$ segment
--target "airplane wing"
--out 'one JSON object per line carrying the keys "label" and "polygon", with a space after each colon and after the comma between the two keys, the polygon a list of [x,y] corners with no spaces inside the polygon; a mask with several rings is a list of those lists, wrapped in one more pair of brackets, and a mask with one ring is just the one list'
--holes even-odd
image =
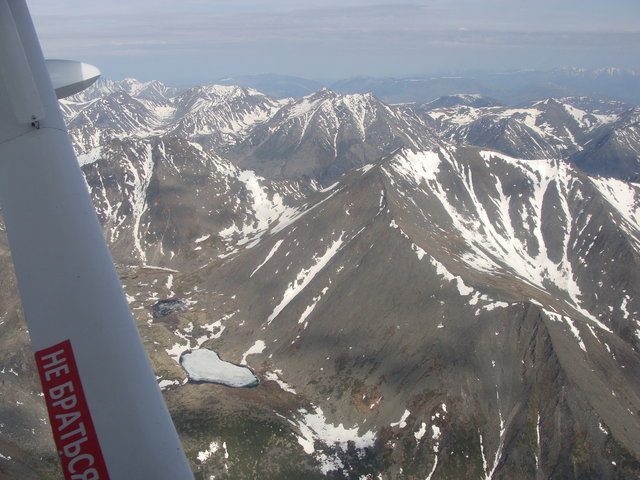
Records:
{"label": "airplane wing", "polygon": [[92,65],[82,62],[70,60],[52,59],[47,59],[45,62],[55,92],[58,99],[69,97],[87,88],[95,82],[100,76],[100,72],[98,68]]}

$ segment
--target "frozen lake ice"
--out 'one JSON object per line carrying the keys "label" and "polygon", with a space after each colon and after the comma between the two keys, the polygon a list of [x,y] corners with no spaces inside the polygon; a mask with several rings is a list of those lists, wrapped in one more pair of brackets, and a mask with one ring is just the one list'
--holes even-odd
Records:
{"label": "frozen lake ice", "polygon": [[249,368],[236,365],[226,361],[221,360],[215,352],[207,349],[198,349],[183,354],[180,360],[181,365],[187,373],[191,381],[216,383],[236,388],[249,387],[255,386],[259,383],[258,379]]}

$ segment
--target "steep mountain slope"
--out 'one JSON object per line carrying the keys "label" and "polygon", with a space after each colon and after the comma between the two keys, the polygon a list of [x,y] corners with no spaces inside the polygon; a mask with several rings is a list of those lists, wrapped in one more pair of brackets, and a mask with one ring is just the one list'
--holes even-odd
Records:
{"label": "steep mountain slope", "polygon": [[137,265],[155,264],[159,262],[168,267],[195,267],[211,261],[218,256],[229,254],[232,245],[254,244],[274,224],[293,214],[293,210],[315,188],[312,184],[293,181],[275,183],[258,177],[250,171],[242,171],[203,146],[172,136],[163,136],[146,139],[114,140],[101,148],[101,158],[84,165],[84,171],[93,195],[96,208],[115,256],[122,263]]}
{"label": "steep mountain slope", "polygon": [[143,82],[135,79],[129,78],[119,81],[115,81],[102,77],[97,82],[87,89],[70,98],[64,100],[63,105],[88,102],[98,97],[104,97],[110,94],[118,91],[122,91],[131,96],[140,99],[159,103],[170,100],[180,93],[180,89],[166,85],[158,80]]}
{"label": "steep mountain slope", "polygon": [[574,107],[572,99],[549,99],[521,108],[494,107],[490,108],[475,108],[467,106],[459,106],[448,108],[431,108],[427,105],[425,115],[435,122],[435,127],[441,136],[456,144],[476,145],[498,150],[504,153],[522,158],[563,158],[583,149],[586,142],[585,137],[599,126],[613,122],[617,117],[611,114],[594,113]]}
{"label": "steep mountain slope", "polygon": [[125,80],[119,83],[104,81],[89,91],[62,102],[72,138],[79,153],[88,153],[114,138],[145,137],[169,134],[196,141],[223,151],[230,145],[235,144],[255,124],[265,121],[281,107],[287,104],[289,100],[273,100],[255,90],[215,85],[196,87],[180,92],[165,86],[158,82],[137,83],[133,80]]}
{"label": "steep mountain slope", "polygon": [[129,137],[134,135],[141,136],[152,135],[161,125],[162,119],[157,117],[149,106],[142,101],[134,98],[122,90],[118,90],[105,96],[91,101],[78,112],[68,112],[68,125],[71,136],[78,152],[84,154],[102,146],[111,139]]}
{"label": "steep mountain slope", "polygon": [[588,173],[632,180],[637,182],[640,177],[640,109],[636,108],[622,114],[617,121],[610,125],[606,125],[594,131],[586,143],[588,147],[572,156],[571,161]]}
{"label": "steep mountain slope", "polygon": [[276,101],[254,90],[235,87],[209,86],[207,87],[198,87],[188,90],[174,99],[174,106],[176,110],[174,114],[175,124],[168,129],[168,133],[187,138],[203,141],[204,144],[216,147],[221,147],[234,144],[241,139],[249,128],[270,118],[281,107],[287,104],[288,100]]}
{"label": "steep mountain slope", "polygon": [[[234,310],[216,347],[227,359],[245,360],[259,372],[274,372],[302,397],[310,400],[324,420],[333,425],[343,424],[351,441],[387,475],[434,472],[434,476],[529,478],[543,476],[615,478],[618,464],[628,474],[638,471],[638,386],[638,273],[638,218],[611,200],[610,189],[625,189],[632,204],[640,202],[638,190],[621,183],[592,180],[556,163],[517,160],[469,149],[434,152],[402,152],[370,170],[362,169],[348,175],[312,210],[258,247],[206,272],[203,290],[235,297]],[[364,467],[360,462],[346,466],[344,458],[327,460],[320,444],[315,453],[326,469],[342,463],[341,472]],[[255,304],[258,292],[270,301]],[[299,410],[308,422],[310,409]],[[524,226],[518,221],[524,212],[528,220]],[[558,431],[555,421],[566,425]]]}
{"label": "steep mountain slope", "polygon": [[[373,168],[354,171],[302,212],[297,220],[256,246],[200,272],[199,305],[213,291],[225,298],[225,317],[218,317],[221,336],[211,344],[227,359],[247,362],[267,380],[285,381],[283,395],[296,393],[297,411],[280,412],[299,428],[300,443],[316,456],[325,471],[370,473],[433,472],[435,478],[448,476],[526,478],[545,476],[614,478],[637,471],[638,443],[637,432],[638,378],[637,296],[638,219],[611,198],[611,190],[626,190],[631,204],[639,202],[638,190],[615,181],[595,181],[553,162],[531,162],[466,149],[421,153],[404,151]],[[194,335],[184,330],[175,332],[178,348],[192,348],[199,324],[193,321]],[[347,439],[360,446],[359,461],[349,460]],[[331,441],[341,423],[341,441],[328,450],[321,440]],[[523,210],[529,213],[526,228],[516,229]],[[607,240],[597,238],[601,231],[610,232]],[[560,431],[554,425],[558,420],[567,426]],[[313,448],[305,442],[320,439]]]}
{"label": "steep mountain slope", "polygon": [[327,185],[352,168],[360,167],[402,146],[410,146],[416,148],[428,148],[439,143],[426,124],[414,115],[408,115],[405,111],[385,105],[372,95],[340,95],[324,89],[285,106],[266,122],[258,125],[244,143],[229,153],[243,168],[250,168],[267,177],[284,178],[307,176]]}

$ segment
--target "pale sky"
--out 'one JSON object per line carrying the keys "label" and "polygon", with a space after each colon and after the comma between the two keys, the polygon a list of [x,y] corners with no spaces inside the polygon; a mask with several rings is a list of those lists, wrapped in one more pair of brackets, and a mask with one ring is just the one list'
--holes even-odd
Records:
{"label": "pale sky", "polygon": [[475,70],[544,69],[567,66],[592,68],[613,66],[640,71],[640,0],[399,0],[186,0],[112,0],[108,1],[76,0],[27,0],[46,57],[88,61],[98,66],[106,77],[114,79],[133,77],[142,80],[157,79],[176,86],[202,84],[227,76],[267,73],[292,75],[313,79],[334,79],[358,76],[400,76],[426,74],[462,73]]}

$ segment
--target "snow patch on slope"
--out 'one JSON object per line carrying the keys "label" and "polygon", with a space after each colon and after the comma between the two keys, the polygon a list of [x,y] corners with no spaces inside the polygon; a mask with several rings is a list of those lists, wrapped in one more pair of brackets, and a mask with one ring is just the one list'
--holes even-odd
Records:
{"label": "snow patch on slope", "polygon": [[239,171],[237,177],[245,186],[249,202],[247,218],[242,225],[233,224],[219,232],[220,236],[229,242],[233,239],[236,245],[246,245],[250,248],[256,245],[269,230],[273,226],[282,219],[294,216],[297,211],[285,205],[280,194],[268,192],[263,186],[264,178],[257,176],[252,170]]}
{"label": "snow patch on slope", "polygon": [[640,189],[637,185],[611,178],[589,177],[590,180],[611,206],[620,214],[622,222],[620,224],[622,229],[630,239],[638,252],[640,252]]}
{"label": "snow patch on slope", "polygon": [[[419,188],[427,195],[441,204],[452,225],[468,249],[458,255],[472,269],[490,273],[506,271],[517,276],[524,282],[542,291],[564,292],[564,299],[574,308],[605,330],[609,329],[582,306],[582,293],[569,257],[571,240],[575,222],[570,204],[575,175],[569,166],[555,160],[520,160],[496,152],[482,151],[479,156],[484,164],[461,162],[455,156],[456,149],[450,148],[437,151],[418,152],[403,150],[382,168],[390,178],[401,178]],[[548,197],[555,199],[552,207],[558,212],[562,227],[554,232],[560,251],[550,252],[547,237],[543,233],[543,205],[550,201]],[[626,187],[626,194],[614,201],[627,212],[625,217],[634,229],[638,224],[638,214],[631,207],[637,205],[637,197],[632,188]],[[516,195],[501,182],[509,180],[494,172],[515,171],[529,183],[528,195]],[[449,189],[450,182],[437,181],[439,174],[448,177],[457,185],[455,194]],[[480,175],[492,175],[489,181],[496,187],[487,189],[487,180]],[[449,278],[446,269],[436,265],[445,278]],[[423,249],[416,248],[419,259],[426,254]],[[527,230],[524,235],[515,228],[521,225]],[[464,286],[460,290],[461,295],[468,292]]]}
{"label": "snow patch on slope", "polygon": [[338,251],[344,242],[342,233],[339,238],[333,242],[321,256],[313,256],[314,264],[307,268],[301,270],[294,281],[289,284],[284,294],[282,299],[269,316],[266,322],[268,326],[286,307],[298,294],[302,292],[313,279],[329,262]]}
{"label": "snow patch on slope", "polygon": [[349,442],[353,442],[356,449],[363,449],[374,445],[376,437],[375,432],[370,431],[360,434],[358,427],[348,428],[344,427],[342,423],[334,425],[327,420],[321,408],[316,408],[314,414],[304,409],[299,410],[302,417],[298,422],[298,426],[301,434],[298,438],[298,442],[303,448],[307,454],[312,454],[321,462],[321,469],[324,474],[341,467],[342,463],[337,455],[330,457],[323,453],[316,450],[315,445],[316,441],[323,443],[330,446],[335,445],[346,451]]}
{"label": "snow patch on slope", "polygon": [[264,341],[262,340],[256,340],[254,344],[243,354],[240,364],[242,365],[246,365],[247,364],[246,360],[249,355],[258,354],[262,353],[264,350],[266,346]]}

